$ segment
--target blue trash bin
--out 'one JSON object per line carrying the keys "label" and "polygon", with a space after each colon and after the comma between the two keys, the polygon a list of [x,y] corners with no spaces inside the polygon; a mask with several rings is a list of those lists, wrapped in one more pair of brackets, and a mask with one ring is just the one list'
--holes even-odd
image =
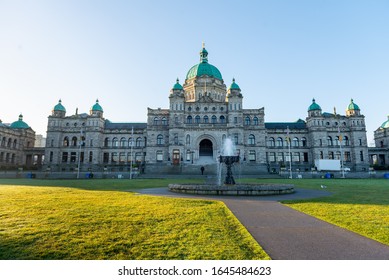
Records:
{"label": "blue trash bin", "polygon": [[332,177],[330,173],[326,173],[325,176],[326,179],[330,179]]}
{"label": "blue trash bin", "polygon": [[389,173],[385,173],[384,176],[385,179],[389,179]]}

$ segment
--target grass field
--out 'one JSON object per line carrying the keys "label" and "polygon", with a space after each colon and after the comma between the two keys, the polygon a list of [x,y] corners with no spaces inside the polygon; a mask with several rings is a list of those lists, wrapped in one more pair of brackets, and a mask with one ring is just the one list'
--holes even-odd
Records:
{"label": "grass field", "polygon": [[0,259],[204,259],[270,259],[263,250],[223,203],[197,200],[163,198],[139,195],[128,191],[146,187],[158,187],[168,185],[166,180],[66,180],[0,180]]}
{"label": "grass field", "polygon": [[[197,200],[161,198],[135,194],[131,192],[142,188],[165,187],[173,180],[138,180],[0,180],[0,233],[0,259],[267,259],[268,257],[226,207],[222,203]],[[246,179],[245,182],[261,182],[294,183],[296,188],[319,189],[322,184],[328,187],[324,189],[333,195],[314,199],[298,201],[284,201],[285,205],[389,245],[389,180],[379,179],[340,179],[266,180]],[[33,185],[36,187],[28,187],[22,185]],[[186,181],[193,183],[197,180]]]}

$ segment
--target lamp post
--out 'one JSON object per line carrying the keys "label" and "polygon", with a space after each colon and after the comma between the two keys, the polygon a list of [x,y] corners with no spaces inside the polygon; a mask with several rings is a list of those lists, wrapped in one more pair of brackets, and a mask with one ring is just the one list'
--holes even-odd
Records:
{"label": "lamp post", "polygon": [[85,139],[83,135],[83,131],[81,129],[80,133],[79,150],[78,160],[77,175],[77,179],[79,179],[80,175],[81,158],[81,150]]}
{"label": "lamp post", "polygon": [[340,153],[340,158],[341,168],[342,178],[345,178],[344,164],[343,160],[342,145],[342,140],[343,138],[340,131],[340,121],[337,114],[336,113],[336,109],[334,106],[334,113],[335,117],[338,121],[338,137]]}

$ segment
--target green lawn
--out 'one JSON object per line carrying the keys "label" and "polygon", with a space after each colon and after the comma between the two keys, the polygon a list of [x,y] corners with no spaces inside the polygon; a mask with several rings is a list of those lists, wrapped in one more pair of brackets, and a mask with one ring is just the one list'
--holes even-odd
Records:
{"label": "green lawn", "polygon": [[0,180],[0,259],[204,259],[269,259],[269,257],[223,203],[199,200],[177,199],[139,195],[128,191],[146,187],[154,187],[167,186],[167,180],[42,180]]}
{"label": "green lawn", "polygon": [[[222,203],[199,200],[177,199],[137,195],[135,191],[142,188],[159,187],[166,187],[168,183],[180,181],[163,179],[109,180],[23,180],[0,180],[0,259],[265,259],[269,258],[247,231]],[[332,195],[314,199],[298,201],[284,201],[285,205],[389,245],[389,180],[379,179],[310,179],[292,180],[286,179],[266,180],[246,179],[245,182],[292,183],[298,188],[323,190],[319,187],[324,184]],[[203,182],[194,180],[184,180],[188,182]]]}
{"label": "green lawn", "polygon": [[318,218],[360,234],[385,244],[389,245],[389,180],[385,179],[294,179],[292,180],[287,179],[283,180],[266,180],[267,182],[292,183],[298,188],[322,190],[320,186],[323,185],[327,187],[325,190],[332,193],[332,195],[308,200],[294,201],[283,201],[285,205]]}

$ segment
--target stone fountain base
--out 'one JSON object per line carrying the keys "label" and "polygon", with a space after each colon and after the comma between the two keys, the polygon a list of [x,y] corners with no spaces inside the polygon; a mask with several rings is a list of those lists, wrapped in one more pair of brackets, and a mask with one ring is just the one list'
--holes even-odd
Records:
{"label": "stone fountain base", "polygon": [[205,195],[222,195],[245,196],[257,196],[274,195],[289,194],[294,192],[294,184],[265,184],[225,185],[220,186],[216,185],[207,185],[185,184],[169,184],[169,190],[173,192],[190,194]]}

